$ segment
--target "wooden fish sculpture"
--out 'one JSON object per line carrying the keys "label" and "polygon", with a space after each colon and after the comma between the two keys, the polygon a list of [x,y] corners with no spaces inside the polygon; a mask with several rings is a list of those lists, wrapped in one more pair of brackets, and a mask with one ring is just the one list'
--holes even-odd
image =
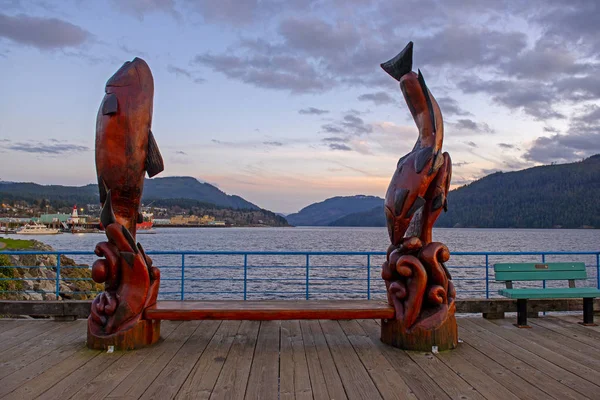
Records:
{"label": "wooden fish sculpture", "polygon": [[146,62],[138,57],[130,62],[126,62],[106,83],[105,94],[98,113],[96,127],[96,165],[101,204],[106,202],[108,189],[112,194],[112,205],[117,221],[128,230],[135,239],[136,233],[136,224],[142,218],[139,211],[143,188],[145,171],[151,178],[164,170],[163,160],[151,130],[153,107],[154,85],[152,74]]}
{"label": "wooden fish sculpture", "polygon": [[384,210],[391,244],[387,253],[387,258],[382,267],[382,276],[386,284],[389,304],[394,306],[396,313],[396,322],[392,322],[382,330],[382,341],[409,349],[430,349],[441,338],[447,341],[439,345],[444,348],[451,348],[456,346],[456,324],[454,318],[456,293],[450,276],[444,264],[451,257],[448,248],[442,243],[432,242],[432,227],[443,209],[447,209],[447,197],[451,176],[451,161],[448,153],[442,153],[444,131],[442,115],[437,102],[428,89],[421,71],[412,72],[413,43],[411,41],[396,57],[380,65],[386,72],[398,81],[408,107],[418,128],[419,136],[413,149],[407,154],[400,158],[386,193]]}
{"label": "wooden fish sculpture", "polygon": [[163,161],[151,130],[154,85],[150,69],[144,60],[136,58],[126,63],[106,82],[105,95],[98,113],[96,128],[96,164],[102,209],[100,218],[108,240],[97,245],[95,251],[98,256],[104,258],[96,261],[92,267],[92,277],[94,281],[105,284],[105,291],[99,294],[93,302],[88,323],[88,348],[105,348],[109,345],[124,349],[150,344],[158,340],[159,324],[142,319],[144,309],[156,303],[160,279],[160,273],[135,238],[145,173],[152,177],[164,169]]}
{"label": "wooden fish sculpture", "polygon": [[419,236],[424,245],[431,242],[431,230],[442,209],[448,208],[446,196],[451,178],[451,161],[448,153],[441,153],[444,131],[442,115],[438,104],[427,88],[422,74],[412,72],[412,62],[413,44],[411,41],[401,53],[381,66],[385,71],[399,82],[403,95],[419,131],[419,136],[413,150],[400,159],[385,196],[385,212],[390,239],[393,246],[400,246],[413,219],[418,211],[422,214],[408,236]]}

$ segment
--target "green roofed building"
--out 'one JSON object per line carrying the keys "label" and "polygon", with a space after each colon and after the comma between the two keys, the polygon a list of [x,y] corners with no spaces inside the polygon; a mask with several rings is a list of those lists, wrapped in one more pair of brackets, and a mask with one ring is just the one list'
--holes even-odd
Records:
{"label": "green roofed building", "polygon": [[61,213],[57,214],[42,214],[38,220],[37,218],[37,222],[43,224],[50,224],[58,222],[62,223],[66,223],[71,217],[71,215],[69,214],[64,213]]}

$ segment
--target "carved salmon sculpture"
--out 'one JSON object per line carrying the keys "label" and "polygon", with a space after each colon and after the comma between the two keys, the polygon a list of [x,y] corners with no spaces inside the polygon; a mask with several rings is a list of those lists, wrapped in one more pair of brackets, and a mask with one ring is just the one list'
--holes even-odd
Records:
{"label": "carved salmon sculpture", "polygon": [[447,197],[451,176],[451,161],[448,153],[442,153],[444,130],[442,115],[437,102],[428,89],[421,71],[412,72],[413,43],[411,41],[398,55],[381,66],[388,74],[398,81],[406,102],[419,131],[418,139],[413,149],[399,160],[385,196],[384,210],[391,244],[387,253],[387,260],[383,265],[382,276],[386,283],[389,304],[394,306],[397,320],[401,322],[402,329],[409,332],[416,329],[431,331],[445,322],[449,315],[454,315],[456,294],[449,274],[444,264],[450,255],[447,247],[441,243],[432,242],[432,227],[443,209],[447,209]]}
{"label": "carved salmon sculpture", "polygon": [[105,94],[98,113],[96,128],[96,165],[101,204],[106,202],[108,190],[111,190],[113,210],[118,222],[127,228],[135,239],[136,233],[135,227],[140,218],[139,208],[143,189],[145,171],[151,178],[164,170],[163,160],[151,130],[153,107],[154,85],[152,74],[146,62],[137,57],[130,62],[126,62],[106,83]]}
{"label": "carved salmon sculpture", "polygon": [[[120,339],[138,344],[156,339],[141,328],[130,338],[126,332],[148,321],[140,321],[145,308],[156,303],[160,278],[159,269],[152,266],[152,261],[145,253],[141,245],[135,241],[136,231],[145,173],[152,177],[164,169],[163,161],[151,130],[154,87],[153,78],[149,67],[142,59],[137,58],[126,63],[106,82],[105,95],[98,112],[96,128],[96,164],[101,203],[102,203],[101,219],[108,241],[99,243],[94,252],[105,259],[97,260],[92,267],[92,277],[94,281],[105,284],[105,291],[98,295],[93,302],[88,323],[88,347],[102,348],[115,341],[114,337],[120,335]],[[126,342],[121,348],[130,348]]]}

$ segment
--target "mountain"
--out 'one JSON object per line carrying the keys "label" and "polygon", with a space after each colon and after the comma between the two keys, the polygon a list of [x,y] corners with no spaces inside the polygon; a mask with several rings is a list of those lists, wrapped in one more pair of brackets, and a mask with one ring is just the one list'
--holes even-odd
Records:
{"label": "mountain", "polygon": [[[226,194],[214,186],[207,183],[202,183],[191,177],[167,177],[163,178],[146,179],[144,187],[143,202],[148,202],[160,199],[188,199],[229,208],[259,210],[259,207],[238,196]],[[79,187],[55,185],[42,185],[30,183],[0,182],[0,199],[9,200],[23,200],[31,203],[40,199],[46,199],[52,202],[57,202],[73,204],[91,204],[100,202],[97,185],[93,184]]]}
{"label": "mountain", "polygon": [[472,183],[454,190],[448,196],[448,212],[441,215],[436,226],[443,227],[522,228],[551,228],[555,227],[570,228],[592,227],[600,228],[600,153],[580,162],[565,164],[541,166],[520,171],[491,174]]}
{"label": "mountain", "polygon": [[156,199],[177,199],[182,198],[196,200],[201,202],[215,204],[224,207],[239,209],[250,209],[257,210],[261,208],[239,196],[226,194],[211,184],[199,182],[197,179],[190,177],[166,177],[162,178],[146,179],[143,196],[143,201],[146,202]]}
{"label": "mountain", "polygon": [[375,196],[355,195],[357,196],[336,197],[330,198],[322,202],[312,204],[304,208],[297,213],[288,215],[286,218],[291,225],[302,226],[326,226],[344,216],[357,212],[367,211],[383,204],[383,199]]}
{"label": "mountain", "polygon": [[[451,191],[448,196],[448,212],[441,214],[435,226],[440,227],[518,228],[551,228],[555,227],[570,228],[592,227],[600,228],[600,154],[579,162],[567,164],[540,166],[513,172],[498,172]],[[382,208],[377,206],[373,210],[353,212],[329,224],[335,226],[386,226]]]}
{"label": "mountain", "polygon": [[383,206],[383,198],[381,204],[368,211],[358,212],[349,214],[329,223],[329,226],[350,226],[357,227],[386,226],[386,221]]}

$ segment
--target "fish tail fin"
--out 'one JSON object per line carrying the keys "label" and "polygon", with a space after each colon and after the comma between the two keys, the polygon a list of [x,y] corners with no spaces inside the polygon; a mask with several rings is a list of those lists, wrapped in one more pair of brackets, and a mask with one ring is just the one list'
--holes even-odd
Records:
{"label": "fish tail fin", "polygon": [[395,79],[399,81],[405,74],[409,73],[412,69],[413,59],[413,43],[411,40],[400,53],[396,56],[388,61],[381,64],[380,65],[382,69]]}
{"label": "fish tail fin", "polygon": [[164,162],[161,154],[155,139],[151,130],[149,130],[148,143],[147,155],[145,163],[145,168],[150,178],[158,174],[164,170]]}

